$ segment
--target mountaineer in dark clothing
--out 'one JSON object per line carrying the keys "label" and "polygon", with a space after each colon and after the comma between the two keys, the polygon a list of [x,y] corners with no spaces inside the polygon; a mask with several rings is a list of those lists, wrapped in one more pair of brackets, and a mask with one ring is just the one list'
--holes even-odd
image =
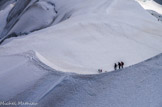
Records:
{"label": "mountaineer in dark clothing", "polygon": [[120,62],[122,69],[124,66],[124,62],[122,60],[121,63]]}
{"label": "mountaineer in dark clothing", "polygon": [[117,64],[115,62],[114,66],[114,70],[118,69],[117,68]]}
{"label": "mountaineer in dark clothing", "polygon": [[98,72],[101,73],[102,73],[102,69],[98,69]]}
{"label": "mountaineer in dark clothing", "polygon": [[119,61],[118,64],[119,70],[121,67],[121,63]]}

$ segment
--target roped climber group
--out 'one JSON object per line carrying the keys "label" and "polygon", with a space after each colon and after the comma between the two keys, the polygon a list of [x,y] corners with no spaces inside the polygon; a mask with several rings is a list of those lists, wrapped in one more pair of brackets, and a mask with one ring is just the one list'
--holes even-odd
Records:
{"label": "roped climber group", "polygon": [[[124,62],[122,60],[121,62],[115,63],[114,66],[114,70],[121,69],[125,68],[124,67]],[[98,69],[98,72],[101,73],[104,71],[102,69]],[[105,70],[105,72],[106,72],[106,71]]]}
{"label": "roped climber group", "polygon": [[124,62],[122,60],[121,62],[115,63],[114,66],[114,70],[117,70],[117,67],[119,69],[123,69],[124,67]]}

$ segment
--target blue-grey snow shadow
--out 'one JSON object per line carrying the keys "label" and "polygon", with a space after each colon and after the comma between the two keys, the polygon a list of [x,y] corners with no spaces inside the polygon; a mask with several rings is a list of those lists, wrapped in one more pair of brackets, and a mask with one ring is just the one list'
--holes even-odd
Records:
{"label": "blue-grey snow shadow", "polygon": [[153,0],[156,2],[161,5],[162,5],[162,0]]}
{"label": "blue-grey snow shadow", "polygon": [[14,101],[33,101],[38,103],[37,107],[162,107],[162,54],[159,55],[141,63],[129,67],[122,70],[114,71],[116,72],[105,73],[97,75],[84,75],[72,74],[66,73],[52,72],[47,75],[34,86],[12,99]]}

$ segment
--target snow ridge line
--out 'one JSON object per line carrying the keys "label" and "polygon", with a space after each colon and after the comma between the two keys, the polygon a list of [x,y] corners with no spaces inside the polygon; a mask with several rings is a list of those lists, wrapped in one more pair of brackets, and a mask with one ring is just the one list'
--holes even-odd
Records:
{"label": "snow ridge line", "polygon": [[30,60],[28,61],[32,61],[30,62],[32,63],[39,68],[45,70],[45,71],[49,71],[49,73],[54,73],[56,75],[73,75],[77,73],[68,72],[64,72],[56,69],[45,63],[41,61],[37,55],[37,52],[36,52],[32,50],[22,53],[18,54],[20,56],[26,57]]}
{"label": "snow ridge line", "polygon": [[[84,77],[88,77],[91,76],[89,77],[100,76],[107,76],[104,74],[108,74],[117,72],[119,71],[115,71],[111,72],[113,71],[107,73],[97,74],[80,74],[65,72],[59,71],[52,68],[44,63],[40,60],[39,59],[36,55],[36,52],[35,52],[31,50],[31,51],[26,52],[20,55],[22,55],[26,57],[30,58],[30,61],[37,66],[43,69],[53,73],[65,75],[63,76],[67,75],[70,76],[70,74],[73,78],[73,76],[76,77],[74,76]],[[162,56],[162,53],[159,54],[154,56],[150,58],[136,64],[126,67],[127,68],[141,64],[145,62],[147,62],[151,60],[156,59]]]}
{"label": "snow ridge line", "polygon": [[47,65],[40,60],[37,56],[35,51],[31,50],[26,52],[25,52],[21,54],[18,55],[22,56],[27,57],[32,63],[40,68],[41,68],[47,71],[53,71],[51,72],[55,71],[56,73],[56,70]]}
{"label": "snow ridge line", "polygon": [[[25,62],[29,62],[28,61],[36,66],[41,69],[46,70],[44,71],[49,71],[49,73],[53,73],[57,75],[57,74],[60,75],[67,75],[71,74],[72,75],[77,73],[68,72],[64,72],[59,70],[57,70],[49,65],[41,61],[41,59],[37,56],[37,52],[32,50],[28,50],[30,51],[26,51],[21,53],[17,53],[5,55],[0,56],[1,57],[12,57],[13,56],[24,57],[28,59],[29,60]],[[46,60],[48,61],[47,58]]]}

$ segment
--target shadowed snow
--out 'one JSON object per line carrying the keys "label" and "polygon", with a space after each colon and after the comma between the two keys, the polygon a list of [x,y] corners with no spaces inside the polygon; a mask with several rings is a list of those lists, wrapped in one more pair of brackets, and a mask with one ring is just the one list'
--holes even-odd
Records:
{"label": "shadowed snow", "polygon": [[[50,106],[59,107],[118,107],[149,107],[147,106],[154,107],[161,107],[162,89],[161,91],[162,85],[161,86],[162,77],[161,79],[162,73],[162,54],[159,55],[143,62],[127,68],[108,73],[105,73],[97,75],[82,75],[66,73],[59,72],[49,67],[40,61],[34,52],[26,52],[26,53],[8,56],[0,57],[0,60],[3,60],[4,63],[0,65],[2,69],[0,72],[1,76],[0,77],[0,85],[3,87],[0,87],[0,100],[7,101],[11,101],[18,102],[18,101],[38,103],[37,107],[52,107]],[[11,66],[8,69],[3,66]],[[18,106],[21,107],[21,105]]]}

